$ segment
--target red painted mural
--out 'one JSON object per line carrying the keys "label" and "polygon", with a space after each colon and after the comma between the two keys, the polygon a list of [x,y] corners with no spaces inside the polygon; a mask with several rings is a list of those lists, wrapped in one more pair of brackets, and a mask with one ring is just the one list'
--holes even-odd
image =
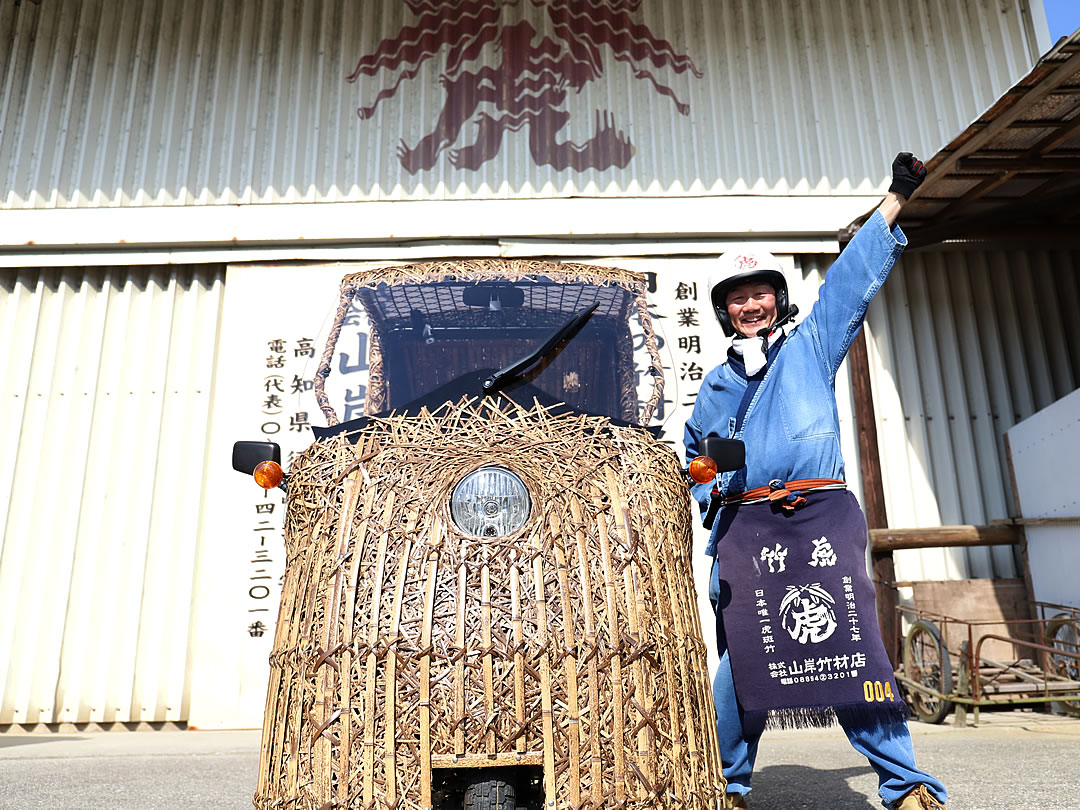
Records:
{"label": "red painted mural", "polygon": [[[380,104],[398,93],[403,83],[416,77],[424,62],[442,54],[446,64],[438,80],[446,98],[434,128],[412,147],[402,140],[396,152],[403,168],[411,174],[433,167],[447,149],[449,162],[457,168],[476,170],[498,154],[506,132],[527,131],[530,155],[537,164],[579,171],[626,167],[636,151],[629,137],[618,128],[614,111],[596,110],[593,136],[580,144],[559,135],[572,116],[567,109],[568,96],[603,76],[605,56],[629,64],[636,79],[649,82],[656,92],[671,99],[676,112],[687,116],[690,107],[653,73],[661,69],[702,77],[694,62],[633,17],[643,0],[403,0],[418,20],[361,57],[347,81],[355,82],[362,76],[387,75],[387,83],[368,104],[357,109],[360,119],[371,119]],[[542,11],[553,35],[540,35],[528,19],[505,20],[504,10],[526,3]],[[500,59],[497,65],[482,64],[482,50],[493,42]],[[465,129],[469,144],[456,146]]]}

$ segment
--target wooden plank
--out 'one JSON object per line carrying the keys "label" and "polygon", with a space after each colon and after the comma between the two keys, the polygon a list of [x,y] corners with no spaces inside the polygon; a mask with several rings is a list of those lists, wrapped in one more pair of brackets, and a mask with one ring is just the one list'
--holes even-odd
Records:
{"label": "wooden plank", "polygon": [[991,521],[991,525],[1009,525],[1018,527],[1068,525],[1080,523],[1080,517],[1070,517],[1072,516],[1056,517],[1030,518],[1014,518],[1006,520],[995,520]]}
{"label": "wooden plank", "polygon": [[[862,505],[866,518],[868,529],[885,529],[888,525],[882,477],[875,411],[873,401],[865,329],[860,331],[852,343],[848,355],[859,450],[860,474],[863,497]],[[878,626],[889,659],[895,669],[900,657],[900,641],[897,618],[898,592],[894,586],[895,568],[891,550],[871,552]]]}
{"label": "wooden plank", "polygon": [[1080,133],[1080,117],[1069,120],[1059,120],[1056,130],[1043,138],[1029,150],[1029,154],[1037,154],[1041,155],[1051,151],[1062,145]]}
{"label": "wooden plank", "polygon": [[884,528],[888,525],[881,471],[875,411],[873,401],[865,330],[861,330],[852,343],[848,356],[857,427],[863,500],[862,506],[870,529]]}
{"label": "wooden plank", "polygon": [[1080,682],[1072,681],[1048,681],[1050,682],[1036,684],[1028,682],[1020,683],[996,683],[982,684],[980,692],[984,695],[1015,694],[1032,694],[1046,692],[1053,694],[1066,693],[1080,694]]}
{"label": "wooden plank", "polygon": [[[997,207],[973,216],[941,220],[940,212],[925,225],[909,232],[909,249],[926,246],[945,239],[964,237],[992,238],[1000,242],[1004,238],[1017,238],[1030,243],[1030,233],[1037,231],[1040,238],[1049,236],[1045,223],[1053,223],[1057,215],[1076,202],[1077,176],[1061,172],[1044,185],[1048,188],[1057,187],[1058,191],[1042,193],[1033,198],[1025,197],[1015,199],[991,198],[995,202],[1003,203]],[[1068,178],[1068,183],[1061,182],[1061,178]]]}
{"label": "wooden plank", "polygon": [[[1030,563],[1025,529],[1022,525],[1017,528],[1019,558],[1022,570],[1021,574],[1027,590],[1028,602],[1028,610],[1033,618],[1040,615],[1035,600],[1035,592]],[[1009,436],[1007,431],[1003,436],[1006,465],[1010,484],[1011,501],[1016,514],[1022,516],[1022,507],[1020,500]],[[1049,657],[1045,651],[1037,651],[1040,665],[1043,669],[1051,669]]]}
{"label": "wooden plank", "polygon": [[1051,93],[1061,92],[1061,85],[1080,70],[1080,52],[1076,52],[1065,62],[1058,65],[1033,88],[1023,88],[1023,98],[1006,109],[954,152],[946,155],[942,162],[933,168],[920,188],[913,193],[911,200],[920,198],[920,193],[932,189],[938,181],[944,178],[954,170],[958,161],[968,155],[972,155],[995,138],[1008,127]]}
{"label": "wooden plank", "polygon": [[436,768],[482,768],[512,766],[544,766],[544,752],[510,753],[505,752],[491,755],[483,754],[468,754],[461,756],[445,754],[436,754],[431,756],[431,767]]}
{"label": "wooden plank", "polygon": [[[1021,579],[967,579],[946,581],[921,581],[913,583],[913,598],[916,609],[942,616],[952,617],[963,622],[989,622],[971,626],[971,651],[984,635],[997,635],[1020,640],[1031,640],[1035,629],[1033,624],[1006,624],[1032,618],[1029,610],[1027,588]],[[981,646],[980,658],[1010,661],[1030,655],[1031,649],[995,639],[987,639]],[[961,643],[969,640],[967,623],[948,622],[940,629],[951,652],[959,653]]]}
{"label": "wooden plank", "polygon": [[954,547],[1019,544],[1020,540],[1017,529],[1010,525],[955,525],[947,526],[903,529],[894,528],[870,530],[871,551],[876,552],[888,552],[905,549],[918,549],[938,547]]}
{"label": "wooden plank", "polygon": [[1026,157],[1017,159],[986,157],[967,157],[959,161],[958,170],[979,172],[986,171],[1019,173],[1024,172],[1080,172],[1080,159],[1071,157],[1040,156],[1042,157]]}

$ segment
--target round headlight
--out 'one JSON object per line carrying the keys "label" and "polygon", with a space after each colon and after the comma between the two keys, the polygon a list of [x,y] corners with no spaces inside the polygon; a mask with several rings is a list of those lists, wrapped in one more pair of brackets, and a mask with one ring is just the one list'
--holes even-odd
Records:
{"label": "round headlight", "polygon": [[466,475],[453,490],[450,501],[451,513],[454,522],[461,531],[474,537],[499,537],[512,533],[525,524],[530,512],[530,500],[526,487],[519,477],[507,469],[499,467],[485,467]]}

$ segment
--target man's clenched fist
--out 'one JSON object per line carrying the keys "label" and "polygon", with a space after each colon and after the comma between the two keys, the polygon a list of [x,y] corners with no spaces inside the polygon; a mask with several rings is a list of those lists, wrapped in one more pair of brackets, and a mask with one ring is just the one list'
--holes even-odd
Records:
{"label": "man's clenched fist", "polygon": [[925,178],[927,173],[925,165],[910,152],[899,152],[893,162],[892,167],[892,182],[888,191],[897,193],[908,199]]}

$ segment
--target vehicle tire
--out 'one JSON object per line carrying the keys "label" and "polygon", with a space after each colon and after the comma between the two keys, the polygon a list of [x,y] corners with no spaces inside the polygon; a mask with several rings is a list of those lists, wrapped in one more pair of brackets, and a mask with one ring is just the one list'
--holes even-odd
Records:
{"label": "vehicle tire", "polygon": [[[905,636],[903,658],[905,676],[910,681],[949,696],[953,691],[953,681],[949,653],[941,639],[940,632],[934,623],[923,618],[913,623]],[[942,722],[953,707],[953,702],[924,692],[915,687],[908,687],[909,702],[916,716],[925,722],[937,724]]]}
{"label": "vehicle tire", "polygon": [[464,810],[515,810],[516,804],[516,792],[513,784],[495,779],[486,779],[478,778],[471,782],[465,790],[463,804]]}
{"label": "vehicle tire", "polygon": [[[1070,613],[1060,613],[1052,618],[1046,625],[1045,637],[1047,645],[1073,654],[1080,653],[1080,618]],[[1073,681],[1080,681],[1080,661],[1070,657],[1048,653],[1049,660],[1053,673]],[[1060,707],[1063,712],[1072,716],[1080,716],[1080,700],[1054,702],[1054,706]]]}

